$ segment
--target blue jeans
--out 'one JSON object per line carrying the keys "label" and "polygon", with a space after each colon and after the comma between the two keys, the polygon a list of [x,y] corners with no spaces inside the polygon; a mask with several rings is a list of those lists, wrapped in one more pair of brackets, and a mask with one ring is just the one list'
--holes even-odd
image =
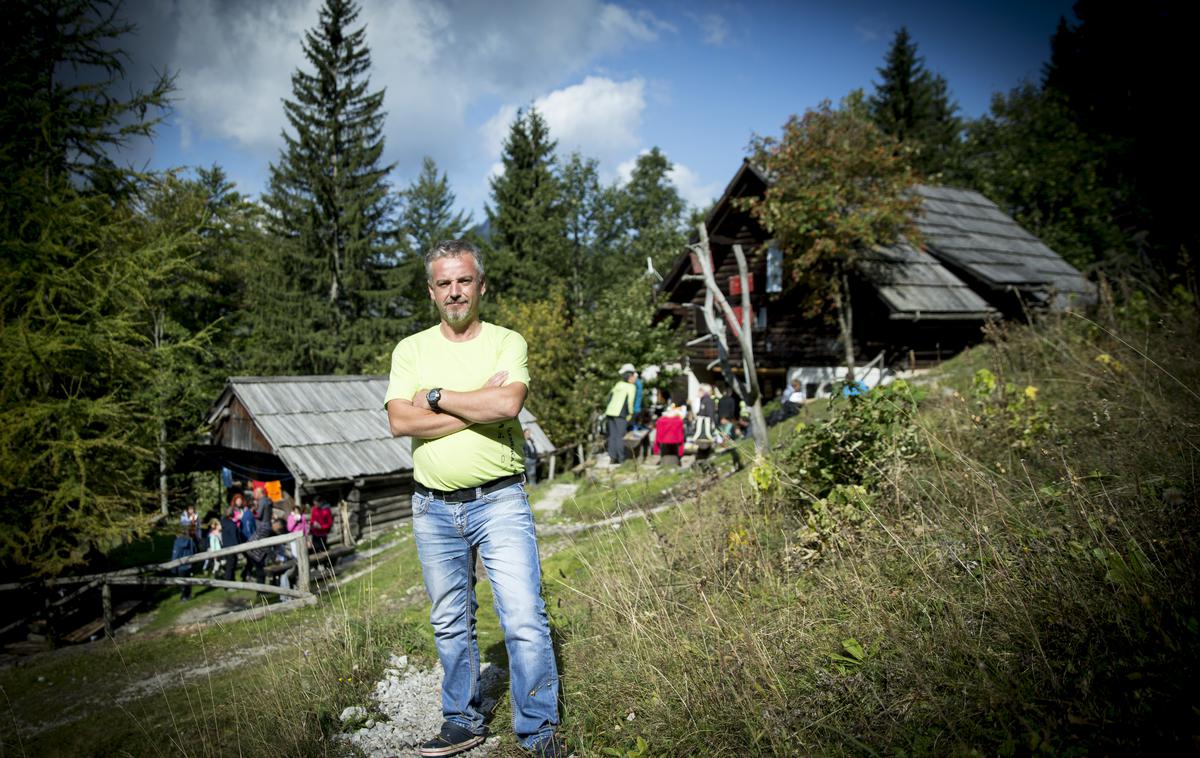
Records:
{"label": "blue jeans", "polygon": [[475,558],[479,554],[492,585],[495,609],[504,633],[509,663],[514,733],[523,747],[529,748],[540,739],[552,734],[558,725],[558,676],[541,589],[541,570],[532,515],[523,485],[518,483],[471,501],[458,503],[416,493],[412,496],[414,532],[426,588],[432,603],[431,617],[437,651],[444,670],[442,702],[443,718],[478,734],[484,731],[480,682],[480,661],[476,635]]}

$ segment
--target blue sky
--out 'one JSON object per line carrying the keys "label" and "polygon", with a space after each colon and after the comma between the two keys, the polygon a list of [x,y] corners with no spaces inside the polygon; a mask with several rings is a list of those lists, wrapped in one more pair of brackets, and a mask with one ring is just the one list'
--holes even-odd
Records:
{"label": "blue sky", "polygon": [[[752,134],[776,134],[789,116],[863,86],[869,94],[896,28],[907,26],[929,68],[945,76],[964,115],[985,113],[992,94],[1039,75],[1059,16],[1071,17],[1070,2],[945,3],[845,2],[834,3],[602,2],[364,0],[361,17],[373,55],[372,87],[386,87],[386,159],[397,164],[390,181],[399,189],[414,179],[423,155],[431,155],[448,175],[461,205],[482,221],[489,177],[498,167],[500,143],[517,108],[533,103],[543,111],[563,153],[574,150],[598,159],[607,182],[626,176],[638,154],[656,145],[676,164],[674,179],[687,200],[697,206],[718,195],[739,165]],[[127,0],[123,10],[141,31],[125,45],[133,60],[129,77],[135,85],[163,67],[177,73],[177,105],[153,143],[134,147],[128,160],[155,168],[220,164],[243,191],[256,196],[265,185],[269,163],[277,159],[284,124],[281,99],[290,96],[290,75],[302,62],[300,34],[315,24],[321,0]]]}

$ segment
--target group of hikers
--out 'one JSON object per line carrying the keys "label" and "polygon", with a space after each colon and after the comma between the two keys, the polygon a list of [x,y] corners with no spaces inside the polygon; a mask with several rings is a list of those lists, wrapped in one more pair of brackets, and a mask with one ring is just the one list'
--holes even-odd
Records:
{"label": "group of hikers", "polygon": [[610,390],[604,411],[609,465],[618,465],[625,460],[627,451],[626,433],[647,430],[655,450],[677,461],[685,445],[722,445],[748,435],[750,422],[749,409],[727,387],[723,392],[711,384],[700,384],[697,397],[690,402],[676,403],[669,397],[657,405],[645,401],[647,395],[641,376],[632,364],[626,363],[619,370],[620,378]]}
{"label": "group of hikers", "polygon": [[[190,505],[180,514],[178,531],[172,547],[172,560],[218,550],[284,533],[301,533],[307,536],[305,542],[307,551],[322,554],[328,551],[328,538],[333,526],[333,513],[327,501],[319,495],[307,504],[308,512],[284,492],[278,501],[268,497],[264,483],[255,482],[252,491],[233,487],[227,491],[228,505],[219,511],[214,508],[199,517],[194,505]],[[240,556],[244,556],[240,580],[266,584],[266,563],[291,561],[298,557],[294,543],[265,546],[204,561],[201,571],[226,581],[234,581]],[[189,563],[175,568],[178,576],[190,576],[196,564]],[[280,573],[280,586],[290,587],[294,566],[291,571]],[[181,599],[188,600],[192,595],[192,584],[183,585]]]}

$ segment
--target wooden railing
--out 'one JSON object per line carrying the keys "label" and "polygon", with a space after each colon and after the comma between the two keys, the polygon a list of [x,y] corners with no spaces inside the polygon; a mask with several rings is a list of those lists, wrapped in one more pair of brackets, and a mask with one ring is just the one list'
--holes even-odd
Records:
{"label": "wooden railing", "polygon": [[[111,595],[112,585],[139,585],[143,586],[166,585],[199,585],[274,594],[299,599],[300,603],[278,605],[236,613],[226,614],[221,618],[232,620],[236,617],[259,616],[276,609],[313,604],[317,596],[311,591],[310,558],[307,549],[307,537],[302,531],[277,535],[213,551],[208,551],[165,562],[89,575],[53,578],[35,581],[0,584],[0,591],[82,584],[78,589],[55,601],[42,611],[60,608],[90,590],[100,586],[105,634],[112,636],[114,618]],[[294,544],[298,575],[296,588],[250,582],[232,581],[205,577],[157,576],[153,574],[187,565],[289,543]],[[40,612],[10,623],[0,630],[2,635],[35,618]]]}

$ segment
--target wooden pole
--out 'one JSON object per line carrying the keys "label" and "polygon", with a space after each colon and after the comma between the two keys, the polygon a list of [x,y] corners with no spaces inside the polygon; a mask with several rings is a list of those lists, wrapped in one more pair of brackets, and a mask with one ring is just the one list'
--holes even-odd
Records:
{"label": "wooden pole", "polygon": [[342,540],[344,545],[350,546],[354,546],[356,542],[355,536],[351,530],[349,504],[344,500],[339,500],[339,513],[342,530]]}
{"label": "wooden pole", "polygon": [[269,593],[294,597],[305,597],[312,593],[303,592],[298,589],[284,588],[274,585],[235,581],[229,581],[199,577],[122,576],[109,580],[112,584],[133,585],[163,585],[168,586],[199,585]]}
{"label": "wooden pole", "polygon": [[295,552],[297,559],[298,574],[297,589],[303,593],[310,594],[310,567],[306,536],[303,531],[296,532],[296,540],[294,544]]}
{"label": "wooden pole", "polygon": [[105,582],[102,586],[101,594],[102,598],[102,612],[106,637],[113,638],[113,625],[114,621],[112,605],[111,586],[109,583]]}
{"label": "wooden pole", "polygon": [[[723,376],[737,394],[741,395],[751,410],[753,436],[757,454],[764,454],[769,446],[765,422],[761,409],[761,401],[753,352],[753,340],[749,310],[748,266],[740,245],[734,244],[732,248],[737,263],[742,292],[742,318],[740,322],[716,280],[706,228],[702,222],[698,227],[700,242],[691,246],[705,282],[705,304],[703,310],[707,326],[717,341]],[[719,311],[737,340],[742,352],[744,384],[738,384],[728,361],[728,346],[725,335],[725,327],[717,322],[715,314]]]}
{"label": "wooden pole", "polygon": [[557,453],[557,451],[551,453],[548,466],[548,480],[552,481],[555,476]]}

